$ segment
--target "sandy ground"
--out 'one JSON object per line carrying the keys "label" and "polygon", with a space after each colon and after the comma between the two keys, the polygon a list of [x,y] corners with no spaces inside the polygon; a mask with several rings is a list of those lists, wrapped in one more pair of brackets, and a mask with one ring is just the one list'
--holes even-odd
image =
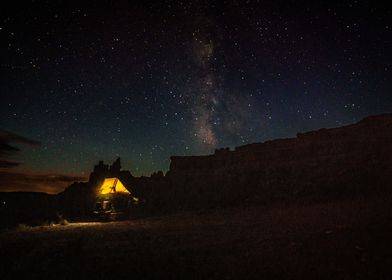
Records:
{"label": "sandy ground", "polygon": [[392,279],[392,199],[388,197],[357,199],[304,205],[294,204],[269,207],[256,206],[199,212],[191,212],[173,215],[118,222],[100,223],[74,223],[63,226],[25,227],[0,233],[0,250],[2,257],[0,268],[1,279],[15,279],[18,275],[26,278],[55,279],[74,279],[78,278],[101,279],[125,278],[130,279]]}

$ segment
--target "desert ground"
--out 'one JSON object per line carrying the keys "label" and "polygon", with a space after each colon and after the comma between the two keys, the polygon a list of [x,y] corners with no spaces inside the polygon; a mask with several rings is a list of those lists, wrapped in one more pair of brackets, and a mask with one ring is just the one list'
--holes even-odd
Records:
{"label": "desert ground", "polygon": [[24,226],[0,232],[1,279],[14,279],[18,277],[48,279],[75,279],[79,278],[100,279],[124,278],[131,279],[392,279],[392,196],[378,197],[343,199],[337,201],[312,203],[296,202],[266,206],[249,205],[241,207],[191,212],[123,221],[101,223],[97,222],[71,223],[64,225],[57,225],[33,227]]}

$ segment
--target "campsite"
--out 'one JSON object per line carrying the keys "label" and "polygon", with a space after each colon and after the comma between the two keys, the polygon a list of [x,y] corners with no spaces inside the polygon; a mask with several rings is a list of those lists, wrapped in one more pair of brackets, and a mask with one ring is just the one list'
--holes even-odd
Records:
{"label": "campsite", "polygon": [[123,1],[32,1],[2,1],[0,19],[0,280],[29,279],[80,279],[235,280],[239,279],[284,280],[392,280],[392,275],[392,8],[382,1],[341,0],[333,1],[257,0]]}
{"label": "campsite", "polygon": [[392,207],[390,149],[392,114],[386,114],[367,118],[349,126],[298,134],[296,138],[281,139],[237,147],[233,150],[220,148],[208,156],[172,157],[169,172],[157,172],[148,177],[137,177],[123,167],[119,157],[111,165],[100,161],[94,167],[87,181],[73,183],[57,195],[33,193],[2,193],[0,249],[7,258],[0,264],[2,279],[13,279],[17,276],[72,279],[81,277],[99,279],[134,277],[140,279],[272,279],[386,279],[392,272],[392,243],[390,239],[392,231]]}

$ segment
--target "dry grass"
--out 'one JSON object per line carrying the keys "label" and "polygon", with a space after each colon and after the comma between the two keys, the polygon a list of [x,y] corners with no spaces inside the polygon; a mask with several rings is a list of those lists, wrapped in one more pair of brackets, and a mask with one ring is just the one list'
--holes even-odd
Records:
{"label": "dry grass", "polygon": [[0,236],[0,249],[7,259],[1,263],[2,278],[16,278],[17,273],[27,277],[47,277],[66,278],[85,277],[99,279],[103,278],[166,279],[325,279],[385,279],[392,274],[392,222],[392,198],[384,197],[341,201],[308,205],[292,205],[269,207],[256,206],[212,211],[186,213],[174,215],[120,222],[100,223],[69,223],[63,226],[21,227],[13,231],[4,232]]}

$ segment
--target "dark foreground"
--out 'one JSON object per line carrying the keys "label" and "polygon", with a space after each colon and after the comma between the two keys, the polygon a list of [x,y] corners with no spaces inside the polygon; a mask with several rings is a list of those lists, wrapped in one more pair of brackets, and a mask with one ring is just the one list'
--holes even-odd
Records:
{"label": "dark foreground", "polygon": [[357,199],[309,204],[300,203],[270,207],[252,206],[222,210],[190,213],[120,222],[100,223],[76,223],[63,226],[25,227],[0,233],[1,271],[1,279],[14,278],[21,275],[27,278],[75,279],[85,277],[91,279],[110,279],[117,278],[140,279],[313,279],[392,279],[392,197],[377,197],[375,198]]}

